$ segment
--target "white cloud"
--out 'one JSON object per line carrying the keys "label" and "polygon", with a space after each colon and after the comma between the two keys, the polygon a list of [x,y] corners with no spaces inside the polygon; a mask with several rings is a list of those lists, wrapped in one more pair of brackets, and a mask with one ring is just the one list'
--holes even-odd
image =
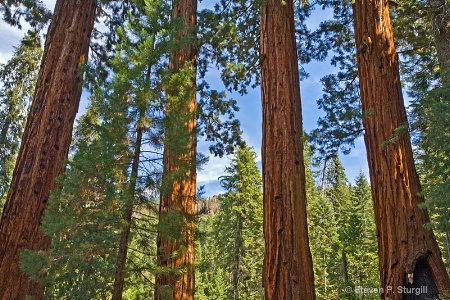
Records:
{"label": "white cloud", "polygon": [[204,167],[203,165],[203,170],[198,171],[197,177],[197,181],[199,185],[207,184],[213,182],[218,181],[220,176],[222,176],[226,173],[224,171],[230,160],[225,157],[221,158],[210,155],[209,157],[209,161]]}
{"label": "white cloud", "polygon": [[[23,27],[21,31],[16,27],[11,26],[3,21],[0,20],[1,43],[0,44],[0,63],[4,63],[11,58],[14,50],[14,46],[18,45],[23,36],[27,32],[30,27],[24,20],[21,23]],[[51,10],[53,11],[56,1],[57,0],[43,0],[44,4]],[[43,31],[46,32],[46,30]]]}
{"label": "white cloud", "polygon": [[19,43],[21,38],[25,32],[20,30],[19,30],[10,26],[2,21],[0,21],[0,32],[2,32],[2,41],[0,44],[0,63],[4,63],[11,58],[14,49],[13,47]]}

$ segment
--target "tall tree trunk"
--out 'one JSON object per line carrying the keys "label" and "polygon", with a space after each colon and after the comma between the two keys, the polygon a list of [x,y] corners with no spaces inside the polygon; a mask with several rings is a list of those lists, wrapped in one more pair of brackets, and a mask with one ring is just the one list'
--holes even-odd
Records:
{"label": "tall tree trunk", "polygon": [[347,256],[345,250],[346,249],[342,249],[342,257],[343,268],[344,282],[349,282],[349,275],[348,268],[349,268]]}
{"label": "tall tree trunk", "polygon": [[181,83],[175,77],[168,85],[168,96],[166,108],[166,121],[165,141],[163,158],[164,162],[163,185],[161,193],[159,217],[159,230],[157,239],[158,255],[157,261],[159,267],[165,267],[167,271],[157,274],[155,285],[155,300],[178,299],[189,300],[194,298],[194,244],[196,188],[196,67],[197,51],[194,44],[197,21],[197,0],[173,0],[173,19],[179,19],[184,21],[184,28],[176,37],[179,42],[179,48],[171,53],[169,67],[173,75],[186,75]]}
{"label": "tall tree trunk", "polygon": [[139,117],[137,126],[135,148],[132,163],[128,193],[124,207],[123,218],[124,226],[121,233],[121,238],[120,238],[118,254],[116,262],[115,277],[112,300],[122,300],[123,289],[124,285],[127,255],[132,222],[132,217],[135,198],[141,150],[144,126],[145,113],[145,109],[141,109],[139,113]]}
{"label": "tall tree trunk", "polygon": [[442,83],[447,85],[450,84],[450,3],[446,0],[428,0],[429,4],[431,7],[431,13],[433,28],[434,38],[440,66]]}
{"label": "tall tree trunk", "polygon": [[235,300],[239,300],[240,298],[239,288],[240,274],[240,270],[241,252],[243,245],[243,241],[242,232],[243,222],[241,212],[238,212],[237,218],[236,222],[237,222],[236,234],[234,246],[234,253],[233,288],[233,299]]}
{"label": "tall tree trunk", "polygon": [[325,195],[326,184],[327,168],[328,157],[326,154],[325,157],[324,164],[322,172],[321,189],[321,194],[323,198]]}
{"label": "tall tree trunk", "polygon": [[446,232],[445,235],[445,240],[446,244],[445,244],[447,255],[448,262],[450,262],[450,236],[448,232]]}
{"label": "tall tree trunk", "polygon": [[306,208],[305,171],[303,153],[301,108],[297,53],[295,36],[293,4],[292,0],[281,1],[277,0],[268,0],[263,2],[261,16],[261,43],[263,130],[262,150],[263,166],[263,194],[265,251],[263,271],[263,282],[266,300],[279,299],[315,299],[312,261],[308,239]]}
{"label": "tall tree trunk", "polygon": [[429,220],[428,212],[417,206],[424,200],[419,196],[420,186],[413,159],[409,133],[406,127],[407,123],[406,113],[403,101],[398,65],[398,56],[395,49],[389,11],[388,0],[355,0],[353,6],[355,34],[362,106],[364,114],[365,139],[371,183],[379,250],[379,265],[382,287],[385,291],[380,295],[382,299],[411,299],[413,293],[398,293],[398,288],[428,286],[427,295],[435,297],[439,292],[450,288],[450,282],[444,266],[440,252],[432,232],[423,227]]}
{"label": "tall tree trunk", "polygon": [[63,162],[67,157],[72,135],[72,130],[81,95],[82,66],[87,58],[91,33],[95,18],[96,0],[57,0],[52,23],[49,28],[41,66],[32,103],[23,136],[10,188],[0,223],[0,300],[23,300],[28,293],[38,299],[43,297],[44,287],[32,281],[19,270],[19,254],[23,249],[44,250],[50,246],[50,239],[44,236],[39,227],[44,210],[46,209],[50,190],[56,187],[55,178],[63,172]]}

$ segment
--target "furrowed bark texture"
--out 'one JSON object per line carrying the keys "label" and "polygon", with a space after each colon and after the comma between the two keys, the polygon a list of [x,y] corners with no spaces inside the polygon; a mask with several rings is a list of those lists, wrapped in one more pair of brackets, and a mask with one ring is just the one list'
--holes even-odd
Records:
{"label": "furrowed bark texture", "polygon": [[[423,225],[429,222],[428,212],[417,207],[424,200],[418,196],[420,185],[413,158],[409,133],[406,127],[407,121],[399,75],[398,58],[394,44],[387,0],[356,0],[353,5],[354,22],[361,96],[365,130],[365,141],[367,152],[373,202],[374,206],[379,250],[379,264],[381,283],[384,292],[380,295],[381,299],[423,299],[430,296],[435,297],[439,292],[450,288],[450,282],[442,261],[441,255],[432,231],[424,229]],[[427,293],[416,297],[413,293],[399,293],[397,288],[407,288],[427,286]]]}
{"label": "furrowed bark texture", "polygon": [[[181,43],[182,47],[171,54],[169,66],[171,72],[175,73],[187,68],[191,73],[188,93],[181,92],[182,86],[175,86],[169,87],[166,115],[172,122],[166,127],[164,154],[163,190],[161,194],[159,215],[160,227],[168,225],[180,235],[176,237],[170,237],[160,230],[157,237],[158,257],[158,266],[168,268],[167,272],[157,274],[155,285],[155,300],[178,299],[189,300],[194,298],[195,279],[194,274],[194,248],[196,185],[196,72],[197,51],[192,42],[184,43],[183,39],[195,37],[194,33],[197,25],[197,0],[173,0],[173,19],[180,18],[184,20],[186,29],[179,33],[177,38]],[[172,97],[178,98],[177,103],[170,101]],[[184,120],[180,127],[179,120]]]}
{"label": "furrowed bark texture", "polygon": [[263,169],[263,194],[265,249],[263,273],[263,282],[266,300],[283,299],[315,299],[312,261],[308,239],[306,211],[305,170],[303,157],[302,126],[299,79],[294,24],[293,1],[266,0],[262,6],[261,21],[261,41],[263,134],[262,147]]}
{"label": "furrowed bark texture", "polygon": [[63,162],[67,157],[69,146],[71,141],[73,125],[78,108],[81,94],[81,67],[87,57],[91,33],[95,18],[96,0],[57,0],[52,23],[49,28],[41,66],[31,107],[24,132],[10,188],[0,223],[0,300],[23,300],[27,294],[42,300],[44,288],[32,281],[19,270],[19,254],[23,249],[44,250],[48,248],[51,241],[40,230],[41,219],[46,208],[50,191],[56,187],[55,178],[63,172]]}

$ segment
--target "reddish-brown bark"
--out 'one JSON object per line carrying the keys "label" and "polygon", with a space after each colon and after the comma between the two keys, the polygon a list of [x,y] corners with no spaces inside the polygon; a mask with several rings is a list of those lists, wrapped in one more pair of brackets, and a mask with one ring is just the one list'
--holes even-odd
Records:
{"label": "reddish-brown bark", "polygon": [[292,0],[283,1],[277,0],[268,0],[263,2],[261,16],[261,41],[263,132],[262,150],[263,168],[263,191],[265,252],[263,274],[263,283],[265,290],[265,300],[283,299],[315,299],[312,259],[309,247],[306,214],[305,170],[303,157],[302,126],[298,65],[295,36],[293,4]]}
{"label": "reddish-brown bark", "polygon": [[19,254],[23,249],[46,250],[50,244],[50,239],[44,236],[39,227],[47,204],[50,190],[56,187],[55,178],[63,172],[63,162],[67,156],[72,134],[73,125],[78,108],[81,94],[81,68],[87,57],[91,33],[95,18],[96,0],[59,0],[56,4],[52,22],[48,31],[41,67],[32,104],[23,136],[12,181],[0,223],[0,300],[13,300],[24,299],[27,294],[42,300],[44,288],[31,280],[19,270]]}
{"label": "reddish-brown bark", "polygon": [[196,67],[197,51],[192,42],[197,24],[197,0],[173,0],[173,19],[182,18],[185,23],[185,29],[178,34],[177,38],[181,48],[171,53],[169,68],[174,73],[184,70],[190,72],[188,87],[183,83],[174,86],[169,83],[166,113],[168,120],[165,135],[163,185],[160,202],[160,227],[169,227],[177,236],[167,236],[163,230],[158,232],[157,242],[158,252],[158,266],[166,268],[164,272],[157,274],[155,285],[155,299],[161,300],[174,299],[190,300],[194,298],[195,279],[194,274],[194,243],[195,221],[196,186]]}
{"label": "reddish-brown bark", "polygon": [[442,261],[441,255],[432,231],[424,229],[424,224],[429,222],[428,212],[417,206],[424,200],[419,196],[420,185],[413,158],[409,133],[405,127],[407,120],[399,75],[398,56],[394,45],[388,0],[355,0],[353,7],[355,34],[362,106],[364,118],[365,136],[375,215],[379,250],[379,267],[381,275],[381,286],[384,290],[380,297],[384,299],[413,299],[414,294],[398,293],[398,288],[427,286],[428,296],[436,296],[437,292],[450,288],[450,282]]}

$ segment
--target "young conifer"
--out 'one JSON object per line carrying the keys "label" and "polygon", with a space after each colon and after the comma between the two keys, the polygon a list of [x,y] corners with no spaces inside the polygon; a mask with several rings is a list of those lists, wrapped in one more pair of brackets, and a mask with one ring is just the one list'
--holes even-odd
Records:
{"label": "young conifer", "polygon": [[0,215],[1,213],[11,180],[14,167],[25,123],[32,97],[38,73],[42,50],[39,33],[35,31],[29,31],[24,37],[18,47],[15,48],[13,56],[6,64],[0,66],[0,79],[1,83],[0,94]]}
{"label": "young conifer", "polygon": [[227,286],[228,294],[227,299],[262,299],[264,294],[261,283],[262,263],[264,248],[262,226],[262,181],[259,170],[255,162],[256,154],[250,147],[246,146],[239,148],[229,167],[225,170],[227,174],[221,178],[221,185],[226,191],[224,195],[219,196],[219,211],[216,217],[217,243],[218,255],[222,258],[220,264],[228,276]]}

